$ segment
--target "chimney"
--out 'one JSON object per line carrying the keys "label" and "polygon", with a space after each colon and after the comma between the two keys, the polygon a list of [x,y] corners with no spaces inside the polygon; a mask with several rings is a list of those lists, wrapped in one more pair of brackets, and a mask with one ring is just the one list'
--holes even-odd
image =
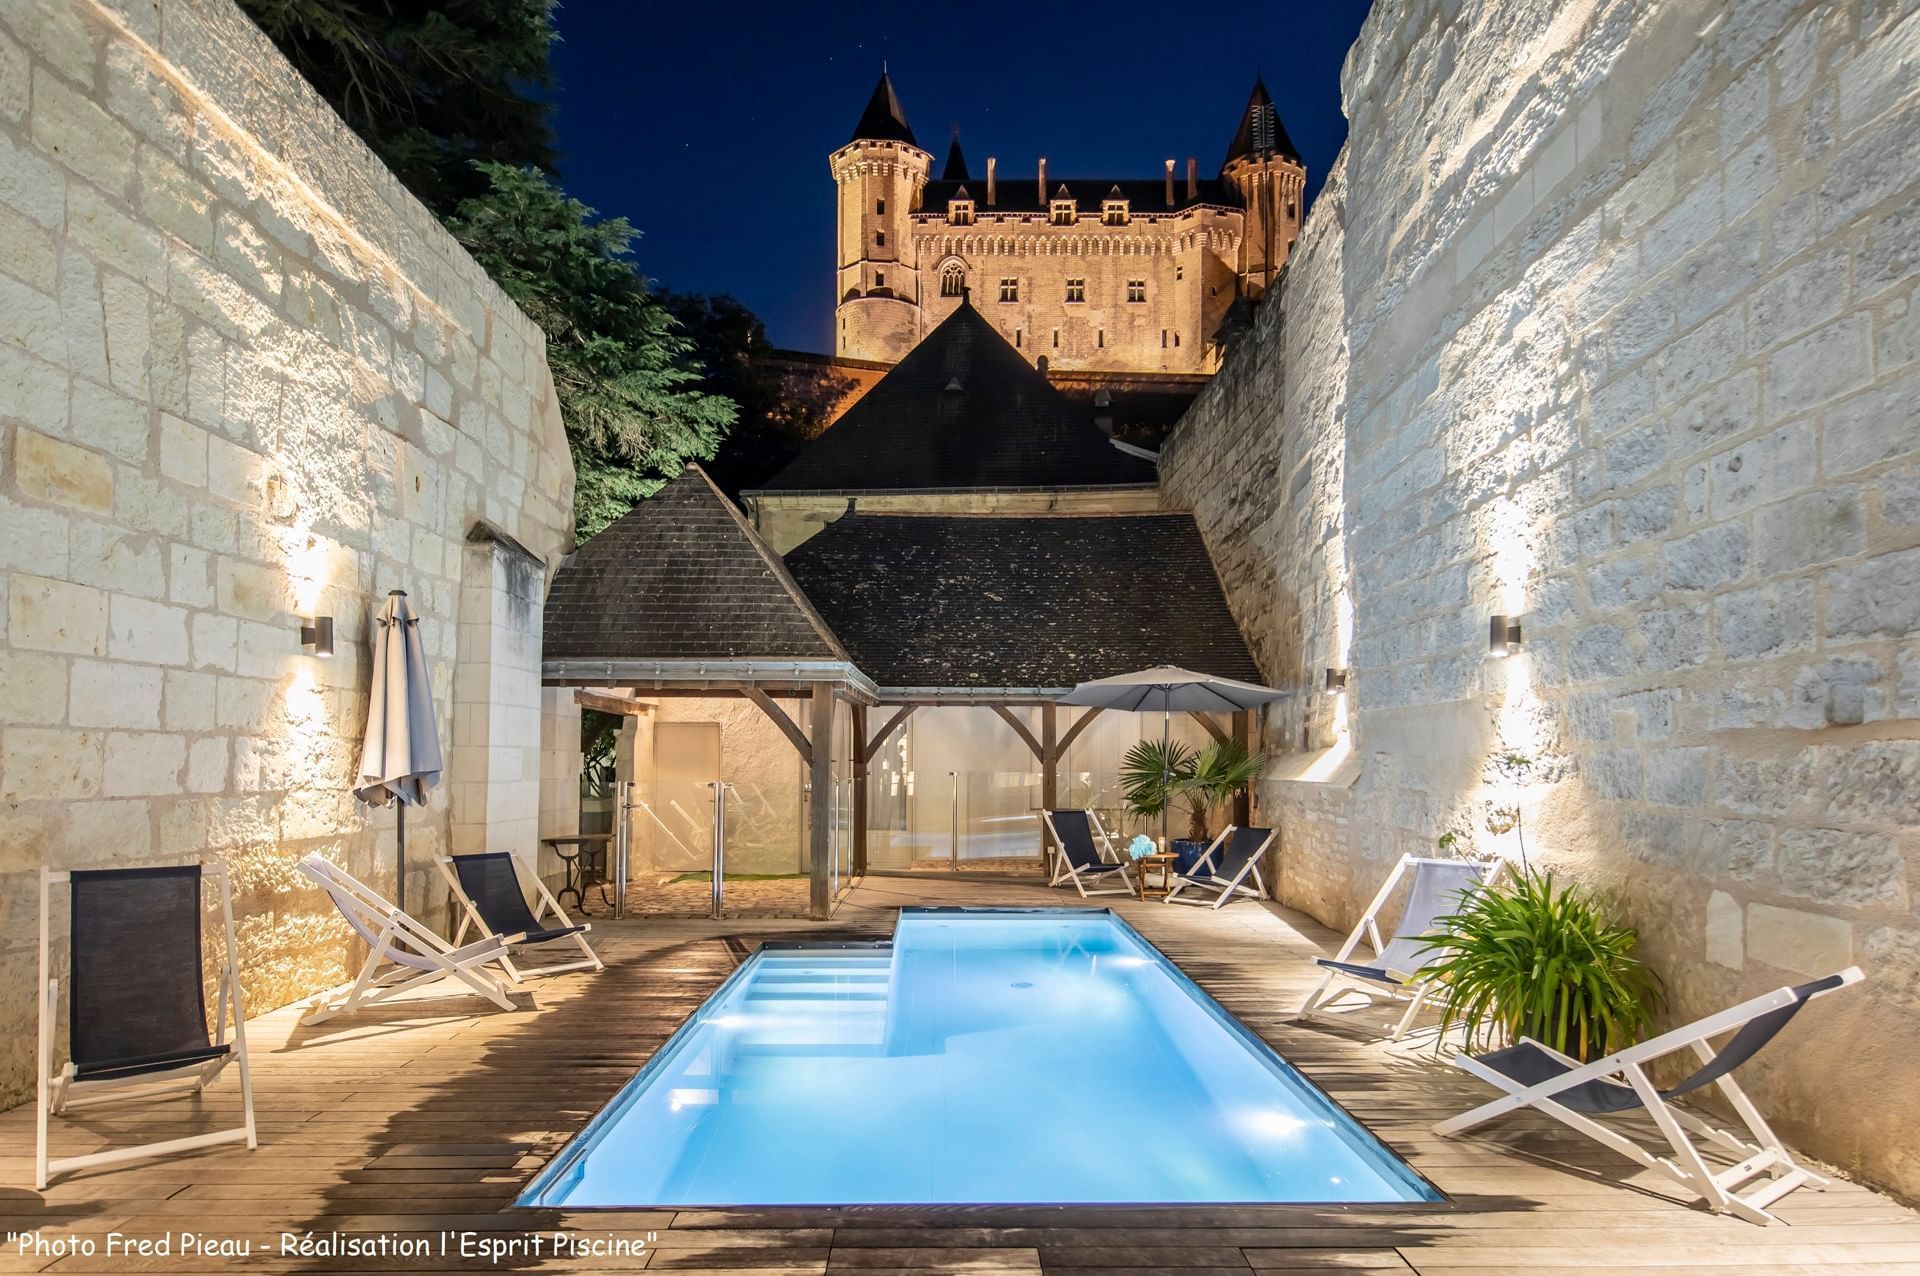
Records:
{"label": "chimney", "polygon": [[997,160],[993,157],[989,156],[986,161],[986,173],[987,191],[986,202],[989,207],[995,206],[996,200],[996,170]]}
{"label": "chimney", "polygon": [[1190,156],[1186,162],[1186,176],[1187,198],[1190,201],[1198,199],[1197,162],[1195,158]]}
{"label": "chimney", "polygon": [[1174,180],[1175,161],[1169,157],[1165,162],[1165,203],[1168,208],[1173,208],[1175,203],[1174,192]]}
{"label": "chimney", "polygon": [[1038,159],[1038,177],[1039,201],[1043,209],[1047,204],[1048,199],[1047,178],[1047,159],[1043,156]]}

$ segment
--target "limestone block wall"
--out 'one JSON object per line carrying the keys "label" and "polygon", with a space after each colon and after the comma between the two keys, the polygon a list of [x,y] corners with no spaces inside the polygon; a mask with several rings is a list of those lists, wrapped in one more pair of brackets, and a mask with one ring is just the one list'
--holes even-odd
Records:
{"label": "limestone block wall", "polygon": [[[539,816],[538,763],[521,744],[539,739],[537,609],[545,574],[571,544],[572,471],[539,334],[319,100],[229,0],[18,0],[0,7],[0,737],[0,1104],[30,1091],[36,871],[223,855],[235,876],[244,984],[254,1009],[268,1009],[339,980],[355,946],[293,865],[318,850],[392,892],[394,813],[359,806],[348,793],[364,720],[372,617],[389,589],[405,589],[421,617],[448,775],[407,821],[414,870],[408,901],[430,905],[428,857],[452,844],[449,797],[474,782],[466,825],[526,840]],[[470,531],[483,524],[531,556],[505,580],[491,561],[468,573]],[[300,616],[334,616],[339,652],[329,661],[301,653]],[[485,697],[455,697],[455,686],[512,690],[507,722]]]}
{"label": "limestone block wall", "polygon": [[[1866,1178],[1920,1195],[1920,1074],[1904,1064],[1920,1046],[1920,928],[1912,901],[1920,818],[1920,275],[1920,15],[1880,0],[1729,0],[1657,7],[1620,0],[1532,0],[1524,5],[1385,0],[1375,6],[1343,73],[1351,135],[1281,288],[1166,449],[1163,499],[1195,508],[1268,676],[1302,693],[1270,719],[1267,746],[1285,753],[1263,787],[1264,812],[1283,827],[1282,894],[1332,924],[1349,924],[1394,857],[1452,833],[1588,881],[1639,927],[1680,1021],[1776,985],[1858,961],[1869,973],[1864,991],[1823,1005],[1750,1068],[1749,1089],[1792,1142]],[[1524,648],[1513,660],[1488,658],[1488,615],[1523,614]],[[1352,667],[1346,696],[1319,691],[1324,666]]]}

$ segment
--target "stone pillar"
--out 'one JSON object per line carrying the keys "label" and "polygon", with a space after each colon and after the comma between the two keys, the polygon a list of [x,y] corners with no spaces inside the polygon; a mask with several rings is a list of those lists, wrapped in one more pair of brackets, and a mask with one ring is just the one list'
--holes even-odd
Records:
{"label": "stone pillar", "polygon": [[451,720],[447,725],[452,850],[457,853],[511,851],[533,865],[541,816],[542,689],[540,680],[542,603],[545,580],[544,565],[518,546],[479,527],[464,547],[459,616],[460,633]]}

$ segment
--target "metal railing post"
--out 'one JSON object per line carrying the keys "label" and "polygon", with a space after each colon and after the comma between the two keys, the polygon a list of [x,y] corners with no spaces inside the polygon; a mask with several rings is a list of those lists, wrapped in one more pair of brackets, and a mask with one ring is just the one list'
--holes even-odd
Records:
{"label": "metal railing post", "polygon": [[951,790],[950,811],[950,871],[958,871],[958,771],[950,771]]}
{"label": "metal railing post", "polygon": [[725,849],[725,811],[727,783],[719,780],[710,782],[714,792],[711,880],[711,918],[718,919],[723,917],[723,884]]}
{"label": "metal railing post", "polygon": [[613,915],[616,920],[625,918],[630,842],[630,814],[632,781],[617,781],[615,788],[614,835],[611,863],[608,867],[612,875],[614,888]]}

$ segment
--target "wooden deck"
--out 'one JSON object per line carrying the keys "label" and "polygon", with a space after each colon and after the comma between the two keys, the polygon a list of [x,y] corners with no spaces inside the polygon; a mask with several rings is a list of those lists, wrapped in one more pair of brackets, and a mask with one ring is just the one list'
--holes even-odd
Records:
{"label": "wooden deck", "polygon": [[[1789,1226],[1762,1229],[1682,1204],[1612,1154],[1537,1122],[1508,1122],[1486,1138],[1445,1142],[1426,1132],[1432,1121],[1477,1102],[1486,1092],[1415,1045],[1389,1048],[1368,1034],[1284,1022],[1332,935],[1295,914],[1245,902],[1217,912],[1122,901],[1118,910],[1207,989],[1386,1140],[1452,1199],[1442,1206],[1328,1207],[563,1212],[510,1210],[519,1187],[625,1081],[734,966],[743,945],[771,935],[886,934],[901,903],[1063,904],[1072,897],[1040,888],[978,882],[868,879],[829,924],[642,920],[595,927],[609,970],[544,982],[536,1013],[467,1013],[478,1001],[411,1004],[303,1031],[287,1009],[250,1024],[262,1145],[121,1167],[31,1190],[32,1107],[0,1113],[0,1209],[6,1229],[94,1243],[93,1256],[20,1255],[12,1238],[0,1250],[0,1272],[662,1269],[678,1272],[1037,1272],[1285,1272],[1580,1273],[1612,1269],[1713,1273],[1920,1272],[1920,1215],[1856,1185],[1792,1194],[1779,1209]],[[56,1155],[93,1149],[114,1132],[165,1138],[233,1119],[238,1088],[229,1074],[197,1113],[182,1100],[104,1109],[56,1125]],[[512,1254],[495,1263],[458,1254],[458,1232],[505,1245],[531,1230],[591,1240],[655,1238],[638,1257]],[[280,1256],[279,1233],[420,1239],[431,1251],[422,1257]],[[151,1238],[182,1233],[252,1239],[248,1259],[107,1254],[113,1234]]]}

